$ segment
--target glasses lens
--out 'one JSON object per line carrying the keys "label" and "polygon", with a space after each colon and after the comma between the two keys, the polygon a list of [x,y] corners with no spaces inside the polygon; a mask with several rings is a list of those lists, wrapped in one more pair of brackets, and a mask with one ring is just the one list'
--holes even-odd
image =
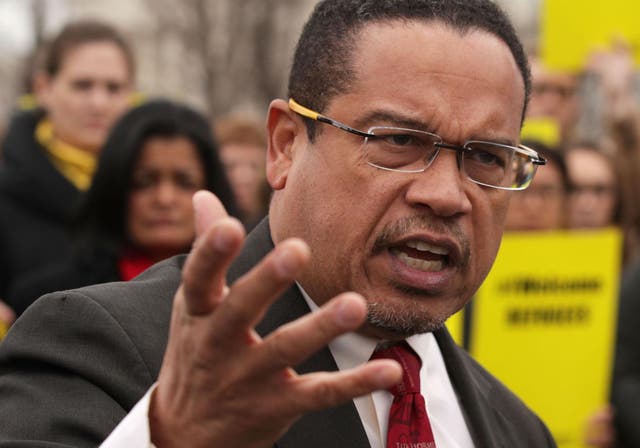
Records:
{"label": "glasses lens", "polygon": [[469,142],[466,146],[467,151],[463,151],[463,167],[467,176],[477,182],[484,185],[507,189],[522,189],[527,187],[531,181],[535,172],[535,166],[527,156],[518,152],[516,148],[489,142]]}
{"label": "glasses lens", "polygon": [[364,150],[367,161],[372,165],[380,168],[397,171],[414,172],[423,171],[434,159],[438,151],[434,143],[439,142],[439,137],[425,132],[400,128],[384,127],[373,127],[368,132],[376,137],[367,137],[364,142]]}

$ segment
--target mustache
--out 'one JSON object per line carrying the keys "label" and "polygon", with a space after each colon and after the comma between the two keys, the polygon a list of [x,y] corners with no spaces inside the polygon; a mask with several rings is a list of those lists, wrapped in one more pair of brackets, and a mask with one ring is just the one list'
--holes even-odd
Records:
{"label": "mustache", "polygon": [[415,214],[415,215],[404,217],[385,226],[376,238],[371,253],[376,254],[385,251],[399,240],[403,238],[408,234],[422,231],[426,231],[441,236],[445,236],[455,241],[460,249],[463,264],[467,263],[470,257],[471,252],[469,238],[458,223],[452,220],[448,221],[441,218],[437,218],[427,214]]}

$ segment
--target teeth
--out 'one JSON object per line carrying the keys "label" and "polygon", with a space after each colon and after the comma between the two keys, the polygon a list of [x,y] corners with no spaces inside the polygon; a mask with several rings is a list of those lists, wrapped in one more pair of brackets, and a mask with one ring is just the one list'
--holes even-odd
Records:
{"label": "teeth", "polygon": [[[411,257],[405,253],[401,251],[394,251],[394,253],[402,262],[411,267],[417,269],[428,272],[434,272],[442,270],[444,267],[444,262],[441,260],[422,260]],[[421,249],[415,248],[421,250]]]}
{"label": "teeth", "polygon": [[422,241],[414,240],[406,242],[406,245],[411,248],[421,251],[425,251],[431,252],[438,255],[448,255],[449,251],[447,248],[442,247],[429,244]]}

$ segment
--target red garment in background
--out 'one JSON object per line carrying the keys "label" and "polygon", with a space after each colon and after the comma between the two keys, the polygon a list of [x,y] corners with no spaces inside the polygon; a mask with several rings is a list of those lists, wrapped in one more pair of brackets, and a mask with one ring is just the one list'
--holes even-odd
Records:
{"label": "red garment in background", "polygon": [[118,269],[121,280],[128,281],[140,274],[154,263],[150,258],[138,252],[130,250],[126,250],[118,260]]}

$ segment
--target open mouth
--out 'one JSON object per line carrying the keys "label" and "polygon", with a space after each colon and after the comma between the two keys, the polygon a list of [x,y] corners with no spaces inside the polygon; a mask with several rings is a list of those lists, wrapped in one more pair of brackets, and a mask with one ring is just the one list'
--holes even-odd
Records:
{"label": "open mouth", "polygon": [[406,265],[411,268],[426,272],[435,272],[440,271],[449,265],[449,248],[430,244],[423,241],[415,240],[409,240],[398,246],[394,246],[389,248],[390,253]]}

